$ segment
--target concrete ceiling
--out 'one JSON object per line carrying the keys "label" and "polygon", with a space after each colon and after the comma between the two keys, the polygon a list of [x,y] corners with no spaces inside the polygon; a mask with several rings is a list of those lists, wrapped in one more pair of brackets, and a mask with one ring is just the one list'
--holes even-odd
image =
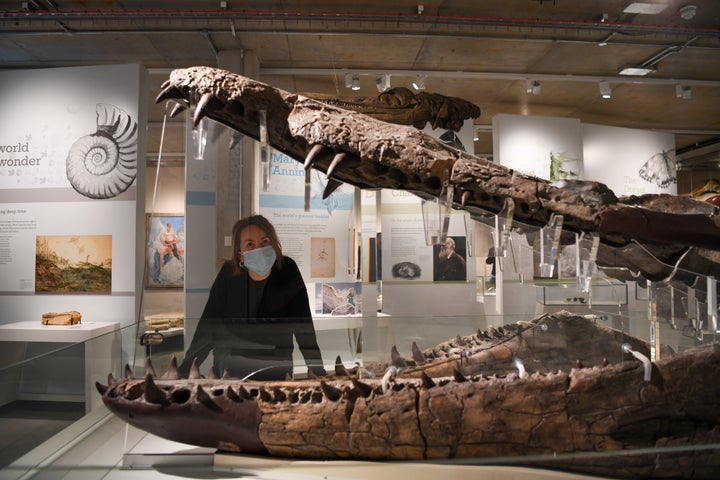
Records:
{"label": "concrete ceiling", "polygon": [[[483,115],[474,121],[478,129],[477,154],[492,154],[492,116],[501,113],[579,118],[581,122],[666,131],[676,134],[677,147],[683,168],[720,168],[720,2],[716,0],[646,0],[664,8],[657,14],[626,13],[631,0],[423,0],[419,3],[381,0],[335,1],[272,0],[268,1],[132,1],[4,0],[0,6],[0,69],[19,69],[139,62],[151,71],[149,151],[157,144],[163,111],[153,100],[170,69],[198,65],[226,67],[224,59],[250,52],[259,59],[261,81],[291,91],[363,96],[377,95],[375,80],[380,73],[389,72],[392,86],[410,86],[417,73],[427,74],[427,91],[465,98],[480,106]],[[622,65],[650,64],[657,71],[641,78],[618,75]],[[344,74],[359,73],[362,87],[357,93],[345,88]],[[600,99],[598,81],[607,80],[612,88],[612,99]],[[691,99],[677,98],[676,86],[691,87]],[[527,93],[527,80],[539,82],[539,94]],[[695,17],[684,19],[682,7],[695,6]]]}

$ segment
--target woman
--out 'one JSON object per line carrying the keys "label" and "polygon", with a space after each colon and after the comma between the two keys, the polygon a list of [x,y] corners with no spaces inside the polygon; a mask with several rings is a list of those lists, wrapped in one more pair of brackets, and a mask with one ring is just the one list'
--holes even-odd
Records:
{"label": "woman", "polygon": [[273,225],[262,215],[254,215],[240,220],[234,225],[232,235],[232,259],[223,264],[212,286],[207,303],[183,363],[179,368],[181,375],[187,375],[193,360],[200,364],[213,352],[214,366],[220,375],[226,370],[233,377],[265,380],[285,378],[292,373],[293,334],[309,368],[318,377],[326,374],[315,335],[306,287],[296,263],[289,257],[283,256],[279,239]]}

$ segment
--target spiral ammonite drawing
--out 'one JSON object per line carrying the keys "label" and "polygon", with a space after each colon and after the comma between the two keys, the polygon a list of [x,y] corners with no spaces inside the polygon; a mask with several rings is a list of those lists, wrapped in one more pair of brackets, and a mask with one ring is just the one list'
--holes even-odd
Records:
{"label": "spiral ammonite drawing", "polygon": [[136,178],[137,168],[137,121],[123,110],[115,106],[101,103],[96,105],[97,121],[97,129],[95,133],[84,136],[74,142],[69,151],[67,159],[67,177],[74,189],[79,193],[89,198],[100,199],[112,198],[127,190]]}

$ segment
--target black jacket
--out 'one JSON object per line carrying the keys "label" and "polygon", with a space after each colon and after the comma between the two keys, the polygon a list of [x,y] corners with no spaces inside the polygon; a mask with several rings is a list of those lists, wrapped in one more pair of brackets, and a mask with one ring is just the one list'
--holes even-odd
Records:
{"label": "black jacket", "polygon": [[[255,283],[245,270],[235,276],[231,262],[226,262],[220,270],[211,288],[208,300],[191,343],[185,355],[185,359],[179,370],[182,375],[187,375],[194,357],[200,365],[213,350],[214,365],[220,375],[236,358],[273,362],[282,362],[289,368],[276,371],[275,377],[282,378],[285,372],[292,372],[293,333],[308,366],[317,374],[323,375],[322,360],[313,325],[306,288],[300,272],[295,261],[288,257],[283,257],[282,268],[277,268],[277,263],[273,266],[259,301],[249,302]],[[248,310],[251,303],[257,304],[257,313]],[[231,372],[232,376],[244,376],[244,372]]]}

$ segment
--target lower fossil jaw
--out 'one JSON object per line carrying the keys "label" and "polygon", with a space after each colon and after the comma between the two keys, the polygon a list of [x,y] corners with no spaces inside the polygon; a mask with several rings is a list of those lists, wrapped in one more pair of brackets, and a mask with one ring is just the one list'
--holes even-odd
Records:
{"label": "lower fossil jaw", "polygon": [[[396,460],[485,458],[508,464],[533,455],[533,465],[622,478],[685,477],[684,471],[693,471],[693,478],[711,478],[720,463],[720,449],[705,449],[720,441],[720,423],[716,412],[720,385],[711,379],[720,378],[720,345],[708,345],[676,355],[666,354],[648,370],[627,351],[641,351],[648,346],[624,336],[612,341],[613,332],[590,320],[568,314],[556,314],[518,325],[505,326],[454,339],[403,360],[405,367],[390,366],[383,377],[357,379],[357,374],[338,368],[331,377],[298,381],[258,382],[218,378],[170,379],[155,376],[150,365],[143,379],[109,379],[109,386],[98,386],[109,409],[135,426],[171,440],[228,451],[298,458]],[[586,346],[613,344],[618,350],[607,359],[603,351],[572,360],[566,355],[559,370],[557,361],[538,368],[546,359],[541,350],[553,351],[553,345],[566,344],[566,334],[588,337]],[[632,457],[632,467],[618,468],[617,455]],[[432,365],[452,371],[446,376],[427,374]],[[662,450],[668,445],[683,445],[682,451]],[[518,369],[515,359],[524,358],[527,369]],[[480,365],[485,373],[471,372]],[[693,451],[694,446],[703,449],[701,455]],[[621,350],[620,341],[630,342]]]}

